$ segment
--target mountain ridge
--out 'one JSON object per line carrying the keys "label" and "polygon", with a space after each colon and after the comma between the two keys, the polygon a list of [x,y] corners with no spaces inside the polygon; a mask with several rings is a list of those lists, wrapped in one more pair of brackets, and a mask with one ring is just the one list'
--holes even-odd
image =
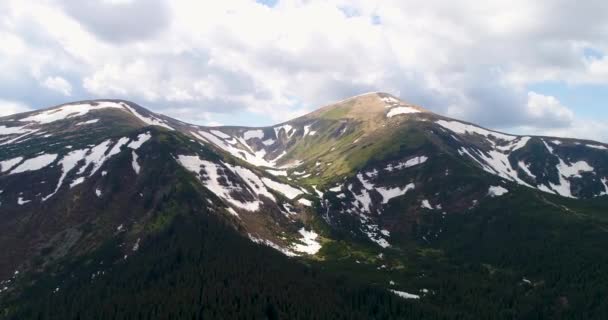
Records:
{"label": "mountain ridge", "polygon": [[288,120],[274,124],[263,126],[227,125],[208,126],[189,123],[168,116],[161,113],[156,113],[140,105],[133,101],[122,99],[100,98],[96,99],[72,101],[46,108],[17,113],[0,117],[0,120],[6,121],[22,115],[36,114],[55,110],[65,106],[76,105],[97,104],[106,102],[117,103],[123,103],[145,115],[152,115],[186,125],[210,129],[218,128],[233,129],[261,129],[280,126],[297,120],[309,118],[332,109],[339,108],[341,104],[362,98],[377,96],[382,100],[384,98],[391,100],[398,106],[406,106],[418,110],[419,112],[433,114],[446,119],[455,120],[469,125],[473,125],[486,130],[501,134],[505,134],[513,136],[526,136],[551,139],[552,138],[585,142],[597,143],[601,145],[608,145],[608,143],[590,139],[541,135],[515,134],[478,125],[472,122],[453,118],[432,112],[420,106],[408,103],[388,93],[380,91],[373,91],[346,98],[320,107],[301,116]]}
{"label": "mountain ridge", "polygon": [[[7,286],[0,294],[18,294],[25,285],[40,277],[67,291],[73,263],[91,255],[95,257],[109,244],[113,258],[99,258],[106,267],[89,276],[97,278],[103,270],[121,273],[120,267],[141,255],[155,260],[154,249],[139,250],[162,237],[170,237],[176,220],[205,217],[229,226],[242,240],[274,249],[286,257],[337,274],[345,273],[401,297],[433,301],[441,296],[429,290],[451,290],[417,273],[421,270],[440,272],[428,264],[480,276],[456,262],[476,249],[472,259],[528,272],[541,279],[515,253],[527,242],[537,250],[549,243],[562,245],[561,238],[538,239],[527,233],[501,228],[514,224],[527,231],[529,221],[546,235],[559,232],[566,240],[578,236],[564,231],[569,226],[590,230],[589,241],[603,244],[602,228],[608,228],[608,219],[601,214],[608,206],[608,148],[601,143],[582,140],[506,134],[436,114],[383,93],[371,93],[334,103],[292,120],[268,127],[209,127],[193,125],[157,114],[125,100],[100,100],[72,103],[0,119],[0,246],[12,249],[0,252],[0,283]],[[482,237],[496,233],[503,238],[483,238],[495,246],[508,239],[514,244],[500,249],[512,264],[477,242]],[[62,277],[51,281],[44,277],[47,269]],[[457,278],[448,278],[460,288],[467,288]],[[456,303],[459,309],[471,311],[471,305]],[[591,259],[595,252],[589,248],[584,259]],[[37,291],[53,295],[52,288]],[[495,280],[483,279],[493,286]]]}

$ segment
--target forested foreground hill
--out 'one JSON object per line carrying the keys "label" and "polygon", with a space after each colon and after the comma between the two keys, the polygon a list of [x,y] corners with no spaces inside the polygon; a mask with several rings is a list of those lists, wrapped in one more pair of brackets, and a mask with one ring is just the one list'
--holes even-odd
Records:
{"label": "forested foreground hill", "polygon": [[85,101],[0,119],[0,318],[12,319],[608,319],[608,253],[608,147],[600,142],[548,137],[510,135],[438,115],[384,93],[370,93],[326,106],[312,113],[272,127],[200,127],[155,114],[135,104],[119,100]]}

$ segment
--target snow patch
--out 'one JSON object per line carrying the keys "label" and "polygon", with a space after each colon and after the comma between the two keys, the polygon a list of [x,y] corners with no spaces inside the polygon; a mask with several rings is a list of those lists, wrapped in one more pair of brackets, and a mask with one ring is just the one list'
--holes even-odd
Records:
{"label": "snow patch", "polygon": [[299,252],[305,253],[311,255],[315,254],[322,248],[321,244],[317,240],[318,236],[319,235],[312,230],[308,231],[303,228],[298,231],[302,235],[302,239],[298,240],[304,244],[293,244],[293,250]]}
{"label": "snow patch", "polygon": [[[572,177],[579,178],[583,176],[579,175],[584,172],[593,172],[594,168],[592,167],[584,161],[580,161],[567,165],[560,157],[559,163],[556,167],[558,171],[560,183],[558,184],[549,183],[550,188],[556,193],[562,196],[571,198],[575,198],[572,193],[570,181],[567,179]],[[539,187],[543,191],[547,191],[548,188],[544,185],[542,189]],[[551,190],[547,192],[553,193]]]}
{"label": "snow patch", "polygon": [[418,110],[414,108],[405,106],[400,106],[398,107],[394,107],[388,112],[386,116],[389,118],[390,118],[397,115],[404,114],[420,113],[421,111]]}
{"label": "snow patch", "polygon": [[[260,207],[260,201],[241,201],[233,198],[231,194],[235,191],[242,191],[242,188],[235,186],[233,182],[227,179],[227,178],[223,172],[225,168],[217,164],[201,159],[197,156],[188,156],[180,155],[178,158],[178,162],[186,169],[196,174],[203,183],[205,187],[220,198],[237,207],[249,211],[258,211]],[[200,174],[203,170],[206,174]],[[245,181],[249,184],[252,182]]]}
{"label": "snow patch", "polygon": [[243,136],[244,139],[247,140],[255,138],[262,139],[264,138],[264,134],[263,130],[249,130],[244,133]]}
{"label": "snow patch", "polygon": [[83,159],[85,155],[88,150],[84,149],[85,150],[75,150],[69,153],[62,158],[59,163],[62,168],[62,174],[54,191],[54,192],[47,196],[42,199],[44,202],[56,194],[61,187],[64,181],[67,176],[76,166]]}
{"label": "snow patch", "polygon": [[415,188],[415,184],[411,183],[402,188],[385,188],[381,187],[375,189],[382,195],[383,201],[382,199],[382,204],[387,204],[391,199],[404,195],[410,190],[416,189]]}
{"label": "snow patch", "polygon": [[276,202],[275,198],[266,188],[260,177],[250,170],[246,168],[238,166],[232,166],[228,164],[224,164],[227,168],[231,170],[234,174],[238,175],[251,189],[254,195],[262,195]]}
{"label": "snow patch", "polygon": [[456,121],[450,121],[440,120],[435,122],[445,128],[454,132],[458,134],[477,134],[483,136],[487,138],[492,137],[502,140],[507,141],[512,141],[518,138],[515,136],[500,133],[481,128],[473,125],[466,124]]}
{"label": "snow patch", "polygon": [[313,185],[312,187],[315,192],[318,196],[318,197],[322,199],[324,195],[324,193],[320,191],[316,188],[316,185]]}
{"label": "snow patch", "polygon": [[422,200],[421,205],[421,207],[427,209],[432,210],[434,209],[430,203],[429,200],[425,199],[426,200]]}
{"label": "snow patch", "polygon": [[25,172],[30,171],[36,171],[45,168],[51,164],[57,159],[58,155],[54,154],[44,154],[33,158],[26,160],[10,172],[10,174],[16,174]]}
{"label": "snow patch", "polygon": [[554,148],[549,145],[546,141],[542,140],[543,143],[549,152],[552,154],[554,153]]}
{"label": "snow patch", "polygon": [[210,130],[211,133],[220,138],[224,139],[228,139],[233,138],[229,135],[228,135],[221,131],[217,130]]}
{"label": "snow patch", "polygon": [[76,186],[81,184],[85,182],[85,178],[84,177],[80,177],[76,179],[70,184],[70,188],[74,188]]}
{"label": "snow patch", "polygon": [[298,256],[298,254],[297,254],[292,251],[282,247],[269,240],[257,238],[249,234],[249,236],[250,240],[256,243],[265,245],[274,249],[281,252],[282,253],[287,256],[290,257]]}
{"label": "snow patch", "polygon": [[273,128],[275,132],[276,137],[279,138],[279,135],[282,130],[284,130],[287,137],[287,138],[291,138],[292,136],[297,130],[292,127],[291,125],[287,124],[285,124],[285,125]]}
{"label": "snow patch", "polygon": [[62,120],[83,116],[93,110],[96,110],[110,108],[115,108],[122,109],[122,105],[112,102],[99,102],[94,105],[91,103],[65,105],[60,107],[39,112],[34,115],[18,120],[22,122],[35,122],[39,124],[47,124]]}
{"label": "snow patch", "polygon": [[420,296],[418,295],[407,293],[408,292],[393,290],[389,290],[393,293],[402,298],[407,299],[420,299]]}
{"label": "snow patch", "polygon": [[501,186],[490,186],[488,193],[491,197],[498,197],[503,195],[509,192],[507,189]]}
{"label": "snow patch", "polygon": [[152,135],[148,132],[146,133],[145,133],[138,135],[137,139],[128,144],[128,146],[127,147],[132,149],[135,150],[139,149],[140,147],[152,138]]}
{"label": "snow patch", "polygon": [[604,187],[605,191],[601,192],[598,196],[601,196],[608,195],[608,178],[602,178],[601,181]]}
{"label": "snow patch", "polygon": [[312,207],[313,204],[312,201],[311,201],[307,199],[302,198],[298,200],[298,204],[299,203],[306,206],[311,207]]}
{"label": "snow patch", "polygon": [[592,148],[602,150],[608,150],[608,148],[604,146],[600,145],[596,145],[588,144],[586,146],[590,148]]}
{"label": "snow patch", "polygon": [[293,187],[289,185],[274,181],[268,178],[264,177],[263,176],[262,180],[265,185],[270,188],[282,194],[291,200],[304,193],[302,191]]}
{"label": "snow patch", "polygon": [[287,171],[283,170],[277,170],[267,169],[266,171],[271,174],[275,176],[287,176]]}
{"label": "snow patch", "polygon": [[387,165],[388,166],[383,169],[389,172],[391,172],[394,170],[400,170],[416,166],[425,163],[429,158],[426,156],[418,156],[403,162],[401,162],[395,165],[391,164]]}
{"label": "snow patch", "polygon": [[524,161],[520,161],[519,160],[518,165],[522,170],[523,171],[529,176],[534,179],[536,179],[536,175],[533,174],[530,170],[530,165],[525,163]]}
{"label": "snow patch", "polygon": [[100,119],[95,119],[87,121],[77,123],[76,126],[81,126],[85,125],[94,124],[100,121],[98,120]]}
{"label": "snow patch", "polygon": [[569,165],[565,163],[562,159],[558,159],[560,163],[556,166],[559,172],[562,176],[569,178],[570,177],[575,177],[579,178],[581,177],[580,173],[585,172],[593,172],[594,168],[585,161],[580,161],[573,163]]}
{"label": "snow patch", "polygon": [[266,139],[268,140],[265,140],[262,142],[265,146],[269,146],[273,145],[276,141],[277,140],[271,139]]}
{"label": "snow patch", "polygon": [[138,162],[138,158],[139,158],[136,152],[134,151],[132,151],[132,167],[136,174],[139,175],[140,171],[141,171],[141,167]]}
{"label": "snow patch", "polygon": [[154,117],[146,117],[140,114],[133,108],[124,103],[121,102],[120,105],[128,110],[136,117],[143,122],[149,125],[154,126],[158,126],[163,127],[172,131],[175,131],[175,129],[171,127],[162,121]]}
{"label": "snow patch", "polygon": [[12,127],[0,126],[0,136],[3,135],[25,134],[31,133],[32,131],[33,130],[25,129],[25,127]]}
{"label": "snow patch", "polygon": [[22,162],[24,158],[22,157],[17,157],[12,159],[1,161],[0,162],[0,170],[3,174],[4,173],[10,170],[18,164]]}
{"label": "snow patch", "polygon": [[256,166],[272,167],[276,167],[276,163],[285,153],[281,154],[281,155],[273,160],[268,161],[264,159],[266,152],[265,150],[261,150],[255,153],[252,153],[234,146],[226,143],[224,140],[220,139],[215,135],[205,131],[199,131],[198,134],[192,134],[197,138],[206,142],[208,141],[227,152],[236,157]]}
{"label": "snow patch", "polygon": [[531,137],[521,137],[505,146],[501,146],[495,147],[498,149],[502,151],[510,151],[512,152],[522,148],[526,146],[527,144],[531,139]]}

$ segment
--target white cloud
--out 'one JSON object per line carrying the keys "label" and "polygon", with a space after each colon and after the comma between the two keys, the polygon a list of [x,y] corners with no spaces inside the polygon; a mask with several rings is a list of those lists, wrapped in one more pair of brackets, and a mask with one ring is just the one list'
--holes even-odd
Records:
{"label": "white cloud", "polygon": [[47,77],[42,83],[43,86],[47,88],[58,92],[64,95],[65,96],[71,96],[72,92],[72,86],[68,81],[63,78],[58,76],[53,76],[55,77]]}
{"label": "white cloud", "polygon": [[562,123],[568,125],[574,120],[574,113],[567,107],[561,104],[555,97],[543,95],[532,91],[528,93],[527,111],[530,118],[539,121],[546,121],[552,123]]}
{"label": "white cloud", "polygon": [[[527,86],[544,80],[608,85],[608,58],[602,55],[590,57],[584,53],[589,47],[600,53],[608,53],[608,1],[586,1],[574,6],[567,0],[527,1],[523,0],[482,2],[470,0],[456,2],[412,0],[350,1],[343,0],[321,1],[281,0],[273,9],[249,0],[206,1],[172,0],[114,0],[94,1],[58,0],[36,1],[4,0],[0,6],[0,41],[5,44],[0,51],[0,98],[25,101],[29,105],[43,106],[53,104],[43,95],[31,95],[34,86],[42,82],[65,95],[69,93],[73,98],[112,97],[129,99],[163,112],[202,122],[214,121],[214,115],[245,113],[280,121],[327,103],[367,91],[387,91],[438,112],[495,127],[526,127],[543,130],[553,127],[566,128],[578,120],[572,111],[554,98],[528,92]],[[61,74],[68,86],[45,76]]]}
{"label": "white cloud", "polygon": [[0,117],[8,116],[13,114],[31,111],[32,109],[27,106],[15,101],[9,101],[0,99]]}

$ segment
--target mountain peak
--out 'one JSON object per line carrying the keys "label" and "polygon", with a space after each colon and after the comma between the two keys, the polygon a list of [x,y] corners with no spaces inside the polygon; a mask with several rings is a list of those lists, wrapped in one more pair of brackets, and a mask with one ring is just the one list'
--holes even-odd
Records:
{"label": "mountain peak", "polygon": [[403,114],[430,113],[431,112],[419,106],[408,103],[388,93],[380,92],[372,92],[354,96],[325,106],[310,114],[308,117],[335,118],[352,118],[366,120],[385,118],[390,118],[396,115]]}
{"label": "mountain peak", "polygon": [[113,114],[118,116],[136,125],[151,125],[160,126],[170,130],[174,130],[169,124],[169,119],[163,116],[155,114],[146,109],[128,101],[106,99],[104,100],[88,100],[68,103],[46,109],[10,116],[4,119],[12,124],[11,127],[20,127],[30,129],[34,129],[41,126],[50,125],[64,121],[74,121],[76,125],[97,123],[106,116]]}

